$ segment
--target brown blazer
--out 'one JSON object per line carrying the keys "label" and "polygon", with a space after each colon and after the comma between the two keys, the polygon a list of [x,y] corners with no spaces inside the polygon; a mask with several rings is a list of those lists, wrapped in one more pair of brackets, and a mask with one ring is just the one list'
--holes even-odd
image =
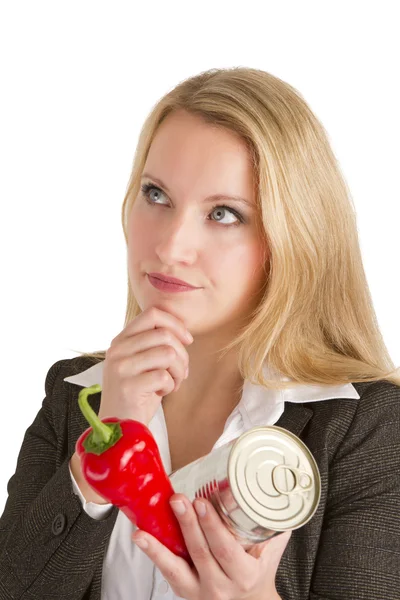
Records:
{"label": "brown blazer", "polygon": [[[369,383],[353,383],[361,399],[335,399],[331,401],[299,404],[287,403],[284,412],[276,425],[285,428],[301,438],[314,455],[321,473],[322,491],[320,505],[310,522],[293,532],[277,572],[276,587],[283,600],[400,600],[400,387],[385,380]],[[68,466],[77,438],[88,427],[77,404],[78,387],[63,381],[64,377],[81,372],[93,364],[89,358],[78,357],[57,361],[48,371],[45,383],[45,397],[37,416],[25,433],[15,473],[8,482],[8,498],[0,522],[0,600],[100,600],[103,557],[117,516],[117,508],[104,520],[95,520],[85,513],[78,497],[73,492]],[[91,396],[91,404],[98,413],[101,394]]]}

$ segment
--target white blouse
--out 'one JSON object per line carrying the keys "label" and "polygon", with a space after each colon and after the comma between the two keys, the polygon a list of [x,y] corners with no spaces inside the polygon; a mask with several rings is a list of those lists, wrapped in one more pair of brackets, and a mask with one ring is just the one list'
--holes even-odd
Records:
{"label": "white blouse", "polygon": [[[103,560],[101,600],[186,600],[176,596],[159,570],[146,554],[137,547],[130,537],[137,528],[126,516],[123,512],[119,511]],[[285,401],[298,403],[329,400],[336,398],[349,398],[360,399],[359,395],[352,384],[332,386],[300,385],[288,390],[268,390],[262,386],[254,385],[245,380],[241,399],[228,418],[222,434],[213,447],[211,452],[239,436],[250,428],[262,425],[273,425],[278,421],[284,410]],[[171,474],[171,463],[166,423],[161,402],[158,410],[148,425],[157,443],[166,473]],[[82,387],[88,387],[95,384],[102,384],[103,361],[76,375],[64,378],[63,380]],[[86,512],[94,519],[102,519],[112,510],[112,504],[98,504],[86,501],[78,486],[70,470],[73,490],[79,497]],[[287,381],[291,380],[266,367],[264,371],[266,377],[278,378]]]}

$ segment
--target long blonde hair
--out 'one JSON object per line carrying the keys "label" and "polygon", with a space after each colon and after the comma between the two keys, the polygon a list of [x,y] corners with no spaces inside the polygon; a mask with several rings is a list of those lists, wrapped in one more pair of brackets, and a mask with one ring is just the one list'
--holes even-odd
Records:
{"label": "long blonde hair", "polygon": [[[259,227],[265,237],[269,252],[263,297],[246,325],[229,345],[220,350],[220,358],[233,348],[238,350],[240,372],[243,378],[272,389],[290,388],[294,384],[263,377],[265,363],[292,381],[303,384],[332,385],[385,379],[400,386],[400,373],[391,360],[379,328],[361,257],[355,210],[351,195],[330,145],[327,132],[296,89],[268,72],[252,68],[236,67],[225,69],[211,69],[181,82],[156,104],[142,127],[122,208],[122,225],[127,244],[127,223],[130,210],[139,192],[140,180],[151,143],[162,121],[173,111],[182,110],[201,117],[205,122],[239,134],[246,144],[252,159],[258,188]],[[128,294],[124,327],[141,312],[130,286],[128,274]],[[98,362],[106,357],[105,351],[81,354]]]}

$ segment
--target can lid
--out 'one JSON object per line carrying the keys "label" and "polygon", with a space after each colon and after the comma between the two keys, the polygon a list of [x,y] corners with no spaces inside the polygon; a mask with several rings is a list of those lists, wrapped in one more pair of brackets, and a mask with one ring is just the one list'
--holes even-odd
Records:
{"label": "can lid", "polygon": [[283,531],[297,529],[311,519],[319,504],[321,492],[320,474],[314,458],[305,444],[296,436],[283,428],[275,426],[254,427],[239,437],[232,447],[228,461],[228,472],[231,489],[237,503],[247,516],[261,526],[276,531]]}

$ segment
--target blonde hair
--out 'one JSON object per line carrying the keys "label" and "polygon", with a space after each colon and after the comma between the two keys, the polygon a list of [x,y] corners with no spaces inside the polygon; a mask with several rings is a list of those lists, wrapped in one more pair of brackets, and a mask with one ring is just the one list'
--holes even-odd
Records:
{"label": "blonde hair", "polygon": [[[237,133],[246,144],[253,162],[257,186],[260,227],[268,247],[265,288],[260,302],[248,322],[231,343],[220,351],[220,358],[233,348],[238,349],[238,366],[243,378],[272,389],[292,387],[293,383],[276,382],[262,375],[265,363],[293,381],[302,384],[336,385],[355,382],[369,382],[385,379],[400,386],[400,374],[392,363],[379,328],[361,257],[354,204],[344,178],[330,145],[327,132],[296,89],[268,72],[251,68],[236,67],[225,69],[212,69],[180,82],[153,107],[142,128],[122,209],[122,224],[126,242],[128,214],[139,192],[141,177],[150,146],[160,124],[172,112],[182,110],[202,118],[204,122]],[[131,290],[128,275],[128,295],[124,327],[142,311]],[[99,361],[105,358],[105,351],[81,354]]]}

